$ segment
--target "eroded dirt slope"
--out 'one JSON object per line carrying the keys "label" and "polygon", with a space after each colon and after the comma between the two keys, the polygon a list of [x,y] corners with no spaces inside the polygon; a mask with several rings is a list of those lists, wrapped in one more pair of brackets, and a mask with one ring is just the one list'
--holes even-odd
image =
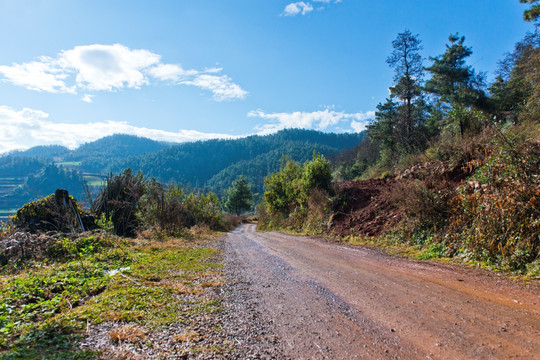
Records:
{"label": "eroded dirt slope", "polygon": [[[229,276],[234,285],[228,290],[236,320],[244,319],[245,327],[238,330],[237,347],[251,352],[251,357],[305,359],[384,359],[502,359],[511,358],[534,359],[540,354],[540,288],[538,284],[524,285],[499,276],[480,271],[411,261],[387,256],[375,250],[345,247],[305,237],[290,236],[277,233],[256,233],[254,225],[244,225],[228,235],[225,241],[226,267],[234,270]],[[235,301],[233,292],[240,295]]]}

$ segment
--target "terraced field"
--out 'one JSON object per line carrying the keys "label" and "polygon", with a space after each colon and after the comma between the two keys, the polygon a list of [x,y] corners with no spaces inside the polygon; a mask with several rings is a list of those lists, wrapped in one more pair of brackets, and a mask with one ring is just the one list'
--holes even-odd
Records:
{"label": "terraced field", "polygon": [[4,196],[14,191],[16,187],[24,183],[24,178],[6,177],[0,179],[0,221],[6,221],[10,215],[13,215],[21,204],[16,203],[13,199],[5,199]]}

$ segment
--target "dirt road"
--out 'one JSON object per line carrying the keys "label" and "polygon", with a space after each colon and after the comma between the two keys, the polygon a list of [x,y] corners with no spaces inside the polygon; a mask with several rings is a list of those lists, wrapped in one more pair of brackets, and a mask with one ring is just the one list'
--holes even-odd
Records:
{"label": "dirt road", "polygon": [[254,225],[244,225],[228,235],[225,241],[226,264],[232,283],[229,296],[234,316],[242,325],[237,330],[239,347],[262,348],[243,357],[265,357],[303,359],[398,359],[540,359],[540,288],[537,284],[525,285],[482,271],[401,259],[385,255],[376,250],[341,246],[310,238],[289,236],[278,233],[256,233]]}

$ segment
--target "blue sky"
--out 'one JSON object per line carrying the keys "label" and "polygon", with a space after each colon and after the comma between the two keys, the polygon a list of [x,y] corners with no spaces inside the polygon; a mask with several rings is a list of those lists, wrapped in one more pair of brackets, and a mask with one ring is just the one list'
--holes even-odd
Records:
{"label": "blue sky", "polygon": [[285,127],[298,127],[328,131],[360,131],[372,117],[377,104],[387,97],[393,74],[385,61],[391,51],[391,41],[406,28],[419,35],[424,47],[425,66],[430,64],[429,57],[443,54],[449,34],[459,32],[474,51],[468,63],[492,79],[498,62],[533,26],[522,20],[523,5],[517,0],[410,0],[307,0],[303,1],[259,0],[146,0],[0,0],[0,152],[43,144],[60,144],[70,147],[118,132],[177,142],[222,137],[226,138],[273,132]]}

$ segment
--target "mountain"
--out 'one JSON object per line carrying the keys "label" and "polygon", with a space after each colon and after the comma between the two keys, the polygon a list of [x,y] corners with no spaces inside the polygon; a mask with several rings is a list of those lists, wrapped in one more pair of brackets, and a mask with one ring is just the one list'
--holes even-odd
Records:
{"label": "mountain", "polygon": [[9,153],[8,156],[15,157],[22,157],[35,158],[39,159],[43,161],[54,161],[54,159],[63,157],[70,153],[70,149],[66,147],[59,145],[47,145],[43,146],[36,146],[23,151],[14,151]]}
{"label": "mountain", "polygon": [[232,181],[241,175],[246,175],[255,186],[256,191],[262,191],[264,177],[279,169],[280,160],[284,156],[288,156],[297,161],[303,162],[311,158],[314,151],[327,156],[332,156],[344,149],[358,145],[363,137],[363,133],[359,134],[342,134],[324,133],[312,130],[286,129],[274,134],[263,136],[255,135],[240,139],[226,140],[212,140],[187,143],[169,147],[157,152],[129,158],[115,162],[109,169],[116,173],[126,168],[130,168],[135,171],[141,170],[145,175],[153,177],[165,182],[175,181],[191,187],[202,188],[221,193],[231,185]]}
{"label": "mountain", "polygon": [[341,151],[358,145],[364,134],[333,134],[309,130],[287,129],[271,135],[262,136],[254,135],[239,139],[200,141],[173,145],[131,135],[114,135],[84,144],[73,151],[61,146],[41,146],[0,157],[0,213],[10,211],[33,199],[53,193],[56,186],[63,186],[76,197],[82,197],[83,179],[95,192],[99,189],[106,175],[111,172],[118,174],[128,167],[135,171],[141,170],[146,177],[154,177],[163,182],[177,182],[186,186],[222,194],[238,176],[245,175],[254,186],[253,191],[262,195],[264,184],[264,178],[269,174],[278,170],[282,158],[286,156],[296,161],[302,162],[311,159],[314,151],[331,158]]}
{"label": "mountain", "polygon": [[158,151],[168,147],[168,144],[146,138],[131,135],[121,134],[110,135],[92,142],[86,143],[80,146],[65,157],[63,161],[72,162],[81,162],[81,168],[89,172],[102,172],[108,168],[113,161],[133,156],[139,156],[144,154]]}

